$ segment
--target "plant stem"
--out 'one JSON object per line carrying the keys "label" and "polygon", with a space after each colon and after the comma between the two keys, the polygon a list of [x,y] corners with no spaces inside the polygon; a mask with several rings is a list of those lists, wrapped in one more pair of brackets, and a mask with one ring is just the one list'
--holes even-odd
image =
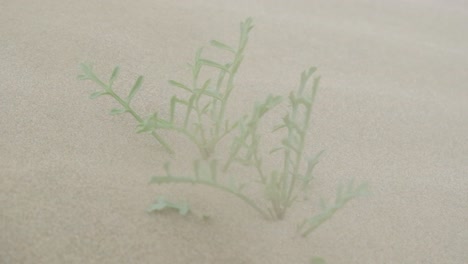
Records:
{"label": "plant stem", "polygon": [[[129,113],[140,123],[144,121],[130,106],[130,105],[115,93],[110,85],[107,85],[95,76],[93,76],[94,81],[102,87],[104,88],[106,92],[110,95],[119,103],[123,106],[125,110]],[[175,153],[165,140],[158,135],[155,131],[152,131],[151,134],[164,148],[167,151],[171,154]]]}
{"label": "plant stem", "polygon": [[310,102],[309,100],[310,105],[306,106],[306,112],[304,118],[304,126],[301,128],[300,137],[299,149],[296,158],[296,162],[294,167],[294,171],[287,195],[287,204],[289,205],[293,201],[292,193],[296,183],[298,173],[302,159],[304,149],[305,141],[306,134],[310,124],[310,119],[318,85],[321,77],[316,77],[312,86],[312,93],[310,97]]}
{"label": "plant stem", "polygon": [[243,58],[243,52],[247,44],[248,40],[248,35],[251,28],[249,29],[251,21],[250,19],[246,21],[246,24],[242,24],[241,29],[241,35],[238,48],[235,54],[234,60],[232,64],[229,68],[229,79],[228,77],[226,92],[223,97],[221,101],[221,107],[216,124],[216,135],[219,135],[220,130],[220,126],[224,123],[224,117],[228,100],[231,93],[234,87],[234,80],[237,70],[242,62]]}

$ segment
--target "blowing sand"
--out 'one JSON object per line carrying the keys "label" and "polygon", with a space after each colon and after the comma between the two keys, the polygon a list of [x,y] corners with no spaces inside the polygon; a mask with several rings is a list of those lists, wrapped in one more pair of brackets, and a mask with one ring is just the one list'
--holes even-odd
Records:
{"label": "blowing sand", "polygon": [[[0,263],[245,263],[264,264],[307,263],[311,256],[322,256],[330,263],[468,263],[468,6],[462,1],[292,1],[243,0],[239,1],[196,0],[192,1],[137,0],[133,1],[52,1],[2,0],[0,6]],[[302,216],[313,214],[317,202],[295,206],[283,222],[267,222],[238,200],[217,191],[201,187],[148,185],[149,176],[161,171],[161,164],[169,158],[151,136],[134,134],[135,121],[128,115],[113,117],[106,114],[116,104],[109,98],[87,99],[96,86],[76,79],[81,62],[92,62],[100,76],[107,76],[115,65],[121,65],[120,91],[124,93],[139,74],[145,75],[145,84],[133,104],[143,113],[166,109],[172,91],[166,80],[189,78],[186,63],[192,60],[195,50],[213,38],[231,43],[237,40],[238,23],[249,16],[253,16],[255,25],[244,63],[237,79],[232,114],[243,111],[270,93],[286,96],[298,81],[299,73],[311,65],[318,67],[323,80],[314,111],[310,154],[325,148],[328,152],[317,167],[313,197],[333,197],[336,184],[352,177],[371,184],[372,196],[353,201],[305,240],[295,233],[295,226]],[[209,223],[172,214],[146,214],[145,209],[158,194],[190,201],[195,210],[213,217]],[[171,135],[165,135],[183,153],[186,143]]]}

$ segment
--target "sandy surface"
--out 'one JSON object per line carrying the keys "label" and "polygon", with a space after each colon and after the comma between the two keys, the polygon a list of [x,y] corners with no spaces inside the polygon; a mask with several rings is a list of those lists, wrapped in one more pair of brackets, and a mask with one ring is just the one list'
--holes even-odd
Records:
{"label": "sandy surface", "polygon": [[[332,263],[468,263],[468,6],[462,1],[293,1],[289,2],[264,0],[218,1],[211,0],[177,1],[136,0],[132,1],[41,1],[1,0],[0,6],[0,263],[306,263],[311,256],[322,256]],[[161,171],[161,165],[168,157],[151,137],[134,133],[135,121],[129,116],[112,117],[106,114],[115,104],[110,98],[88,99],[95,86],[76,80],[80,62],[92,62],[101,76],[109,75],[114,65],[122,65],[119,91],[125,92],[139,73],[145,76],[145,84],[133,105],[143,113],[166,109],[171,90],[165,81],[170,78],[188,78],[187,66],[197,48],[213,38],[231,42],[237,39],[238,22],[252,15],[256,24],[233,98],[234,113],[245,109],[268,93],[284,95],[296,84],[301,71],[311,65],[319,67],[322,83],[314,115],[310,153],[326,148],[327,154],[317,168],[313,197],[332,197],[337,183],[352,177],[371,183],[373,196],[354,201],[305,240],[295,233],[295,225],[303,215],[313,214],[316,203],[295,206],[283,222],[267,222],[238,200],[212,189],[148,185],[149,176]],[[212,216],[212,222],[205,223],[194,218],[184,219],[175,214],[149,215],[144,210],[158,194],[189,200],[197,211]],[[179,151],[184,151],[185,143],[172,135],[167,135]]]}

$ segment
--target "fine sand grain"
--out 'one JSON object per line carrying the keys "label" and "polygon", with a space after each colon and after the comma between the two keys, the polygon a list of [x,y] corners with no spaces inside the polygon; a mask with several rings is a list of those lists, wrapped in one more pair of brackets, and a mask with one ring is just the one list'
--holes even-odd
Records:
{"label": "fine sand grain", "polygon": [[[330,263],[468,263],[468,5],[462,1],[365,1],[288,1],[252,0],[226,1],[113,0],[91,1],[51,0],[0,0],[0,263],[139,263],[184,264],[189,263],[306,264],[312,256],[322,256]],[[255,25],[244,63],[239,73],[230,115],[239,114],[270,93],[286,96],[298,81],[299,73],[310,66],[317,66],[322,77],[310,135],[310,154],[326,148],[327,153],[317,167],[313,197],[333,197],[337,183],[352,178],[370,183],[373,195],[352,202],[305,240],[295,233],[295,226],[303,216],[313,214],[317,204],[297,204],[283,222],[267,222],[238,200],[218,191],[202,187],[148,185],[149,176],[161,171],[161,164],[169,158],[151,136],[134,134],[135,121],[128,115],[112,117],[106,114],[116,104],[109,98],[87,99],[96,86],[76,79],[81,62],[92,62],[100,76],[107,76],[116,64],[122,67],[117,89],[124,93],[139,74],[145,75],[145,84],[133,104],[140,112],[166,111],[171,92],[166,79],[188,79],[187,65],[196,49],[214,38],[230,43],[237,40],[239,21],[253,16]],[[172,214],[146,214],[145,209],[158,194],[190,201],[194,209],[213,217],[209,223]],[[169,141],[176,142],[176,151],[195,154],[175,135],[166,135]],[[276,116],[269,116],[267,122],[274,124]]]}

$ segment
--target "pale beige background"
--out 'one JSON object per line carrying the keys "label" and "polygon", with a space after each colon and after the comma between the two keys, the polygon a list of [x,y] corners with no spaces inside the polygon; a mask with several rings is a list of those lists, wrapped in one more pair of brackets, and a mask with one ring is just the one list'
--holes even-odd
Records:
{"label": "pale beige background", "polygon": [[[319,255],[334,263],[468,263],[468,5],[462,1],[288,1],[249,0],[233,1],[196,0],[189,1],[135,0],[131,1],[0,0],[0,263],[9,263],[306,263],[311,256]],[[315,196],[332,197],[337,183],[351,177],[370,182],[374,195],[353,202],[305,240],[297,236],[294,228],[299,216],[314,213],[315,203],[294,207],[285,221],[277,223],[267,222],[239,201],[222,193],[205,188],[151,186],[147,184],[149,177],[159,171],[167,156],[150,136],[134,134],[135,121],[129,116],[111,117],[105,113],[116,105],[110,98],[88,99],[95,86],[76,80],[79,62],[93,62],[100,75],[108,75],[114,65],[122,65],[122,74],[118,85],[124,93],[139,73],[145,76],[145,85],[135,100],[135,107],[145,113],[166,108],[171,91],[166,82],[170,78],[187,78],[186,66],[197,48],[213,38],[231,42],[237,40],[238,22],[249,16],[254,17],[256,24],[244,64],[238,77],[233,113],[243,110],[269,93],[285,95],[296,84],[300,71],[311,65],[318,66],[322,79],[310,135],[311,153],[326,148],[327,154],[316,169]],[[213,216],[211,224],[179,217],[175,214],[147,215],[144,210],[157,194],[189,199],[197,211]],[[185,142],[178,142],[177,149],[184,150]],[[177,137],[169,136],[169,140],[177,142]]]}

